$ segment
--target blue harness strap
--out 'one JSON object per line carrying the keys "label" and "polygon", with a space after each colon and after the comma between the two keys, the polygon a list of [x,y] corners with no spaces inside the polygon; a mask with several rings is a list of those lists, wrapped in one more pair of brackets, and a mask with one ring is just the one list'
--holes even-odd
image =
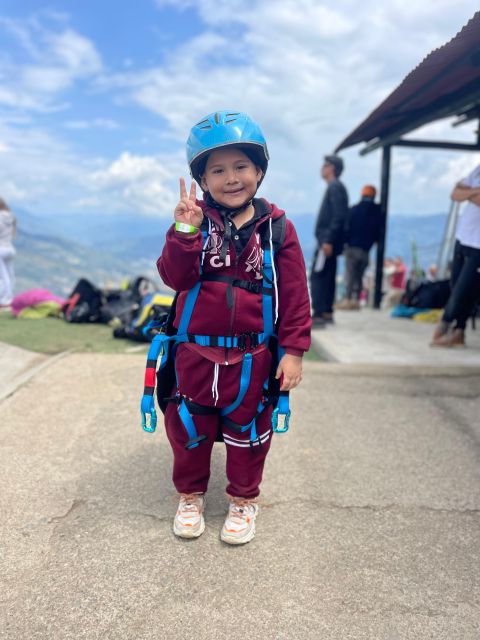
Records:
{"label": "blue harness strap", "polygon": [[[276,407],[274,409],[272,415],[272,427],[274,432],[279,433],[284,433],[288,431],[289,425],[289,421],[291,413],[289,405],[289,391],[279,391],[279,396]],[[281,345],[277,343],[278,358],[279,362],[286,352]]]}
{"label": "blue harness strap", "polygon": [[242,364],[240,384],[238,396],[234,402],[228,406],[220,410],[220,415],[225,416],[237,409],[243,400],[248,388],[250,384],[252,365],[253,357],[251,353],[247,353],[243,355]]}
{"label": "blue harness strap", "polygon": [[272,262],[273,258],[272,254],[269,248],[265,248],[264,251],[263,278],[265,291],[262,297],[263,319],[265,340],[267,341],[274,332],[273,321],[273,297],[272,293],[273,281],[273,266]]}
{"label": "blue harness strap", "polygon": [[198,434],[192,417],[190,413],[184,400],[182,399],[178,409],[178,413],[181,420],[187,432],[189,439],[184,448],[191,449],[198,447],[200,442],[208,438],[204,435],[198,436]]}
{"label": "blue harness strap", "polygon": [[186,334],[187,334],[188,328],[198,294],[201,286],[201,282],[200,281],[195,284],[193,288],[188,291],[184,306],[179,325],[178,330],[178,338]]}
{"label": "blue harness strap", "polygon": [[[174,358],[175,347],[180,343],[193,342],[202,346],[215,346],[245,350],[248,342],[250,348],[269,341],[274,334],[273,300],[274,268],[273,262],[274,256],[270,246],[263,244],[263,277],[262,298],[263,332],[256,334],[244,334],[240,336],[209,336],[188,334],[188,329],[203,279],[202,275],[203,269],[200,264],[200,280],[188,291],[176,335],[157,334],[152,341],[147,358],[144,393],[141,403],[142,427],[146,432],[154,432],[157,421],[154,398],[156,369],[159,356],[161,355],[160,368],[164,366],[168,358],[170,347]],[[253,358],[252,353],[245,353],[242,360],[241,376],[238,396],[233,403],[219,411],[220,415],[225,418],[242,404],[250,384]],[[185,448],[195,449],[206,436],[198,436],[194,421],[183,397],[178,406],[178,413],[189,438]],[[280,433],[287,431],[290,414],[288,398],[288,392],[280,392],[277,404],[273,412],[272,419],[273,430]],[[257,440],[256,420],[268,404],[261,401],[258,406],[256,415],[249,424],[236,426],[242,433],[250,429],[250,444]],[[208,237],[208,231],[202,230],[204,248]],[[283,349],[278,345],[279,359],[283,356]],[[279,426],[279,419],[284,416],[283,426]],[[268,378],[265,385],[268,387]]]}
{"label": "blue harness strap", "polygon": [[272,427],[274,432],[279,433],[284,433],[288,431],[291,412],[289,406],[289,399],[288,392],[280,392],[279,398],[276,406],[272,414]]}
{"label": "blue harness strap", "polygon": [[142,428],[147,432],[152,433],[155,431],[157,423],[157,416],[155,408],[154,391],[155,393],[155,382],[158,359],[161,353],[161,366],[164,365],[168,357],[170,342],[175,336],[169,336],[159,333],[153,339],[150,345],[147,357],[147,363],[144,382],[144,391],[141,402],[141,414]]}

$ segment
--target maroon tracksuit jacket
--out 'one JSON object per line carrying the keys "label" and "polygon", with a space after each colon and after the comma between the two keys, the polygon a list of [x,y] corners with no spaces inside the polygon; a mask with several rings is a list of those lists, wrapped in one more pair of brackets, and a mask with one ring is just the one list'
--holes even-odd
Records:
{"label": "maroon tracksuit jacket", "polygon": [[[265,458],[270,445],[271,427],[271,408],[265,409],[257,420],[258,441],[250,447],[248,432],[240,434],[223,425],[219,414],[193,415],[198,435],[206,435],[207,439],[194,449],[184,449],[188,438],[175,404],[170,403],[165,416],[166,431],[174,453],[173,482],[180,493],[205,492],[209,482],[211,449],[220,428],[227,447],[227,493],[233,496],[252,498],[258,496]],[[179,293],[175,323],[178,327],[188,291],[199,281],[201,263],[203,275],[214,274],[255,282],[261,280],[263,257],[259,226],[284,214],[274,205],[263,201],[265,214],[257,220],[250,238],[240,255],[236,256],[234,242],[230,243],[224,264],[219,261],[223,239],[224,223],[218,211],[207,207],[204,201],[199,201],[209,226],[209,237],[204,249],[202,233],[186,234],[175,231],[174,225],[168,230],[162,254],[156,264],[164,283]],[[176,365],[179,393],[199,404],[223,408],[235,401],[239,391],[242,354],[237,348],[204,347],[188,343],[178,345]],[[287,218],[284,242],[275,257],[278,297],[274,296],[274,310],[277,304],[278,319],[277,332],[280,344],[288,353],[301,356],[310,346],[310,308],[304,260],[293,224]],[[227,295],[228,282],[204,280],[201,285],[188,329],[189,334],[230,336],[263,331],[262,295],[234,286]],[[271,354],[265,344],[252,350],[253,362],[250,385],[241,406],[227,416],[238,424],[248,424],[256,414],[264,382],[270,370]]]}

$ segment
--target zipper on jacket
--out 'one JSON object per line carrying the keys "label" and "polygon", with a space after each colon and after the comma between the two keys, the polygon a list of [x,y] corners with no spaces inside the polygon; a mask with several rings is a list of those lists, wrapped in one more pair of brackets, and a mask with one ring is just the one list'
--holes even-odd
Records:
{"label": "zipper on jacket", "polygon": [[[236,307],[236,298],[237,296],[236,287],[232,287],[232,303],[230,323],[230,335],[232,335],[233,329],[234,319]],[[239,259],[237,256],[235,259],[235,277],[239,279],[238,268]]]}

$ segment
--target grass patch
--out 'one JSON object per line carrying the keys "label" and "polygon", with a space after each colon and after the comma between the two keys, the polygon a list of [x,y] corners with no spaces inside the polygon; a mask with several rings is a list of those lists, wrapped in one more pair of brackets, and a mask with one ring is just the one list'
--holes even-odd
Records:
{"label": "grass patch", "polygon": [[112,328],[106,325],[98,324],[70,324],[61,319],[52,317],[40,319],[22,319],[13,317],[9,312],[0,312],[0,341],[32,351],[48,354],[54,354],[71,349],[82,352],[123,353],[141,345],[140,353],[147,352],[148,344],[143,345],[127,340],[114,338],[112,334]]}
{"label": "grass patch", "polygon": [[[122,353],[131,351],[147,354],[148,344],[143,344],[128,340],[114,338],[110,326],[92,323],[70,324],[61,319],[52,317],[40,319],[23,319],[13,317],[9,311],[0,311],[0,341],[32,351],[48,354],[54,354],[71,349],[80,352]],[[312,345],[311,350],[304,355],[305,361],[321,361],[322,359]]]}
{"label": "grass patch", "polygon": [[313,344],[312,344],[309,351],[304,355],[304,360],[309,361],[323,361],[324,359],[319,355],[315,349]]}

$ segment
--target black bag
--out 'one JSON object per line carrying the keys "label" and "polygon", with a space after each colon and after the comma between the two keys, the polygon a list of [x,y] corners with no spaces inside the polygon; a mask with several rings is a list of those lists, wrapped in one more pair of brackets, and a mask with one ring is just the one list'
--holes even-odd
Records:
{"label": "black bag", "polygon": [[407,290],[402,299],[402,303],[410,307],[429,309],[443,309],[446,305],[450,295],[451,289],[449,280],[443,280],[435,282],[424,282],[412,287],[407,284]]}
{"label": "black bag", "polygon": [[63,316],[66,321],[74,323],[91,322],[101,322],[102,312],[102,308],[106,300],[101,290],[92,284],[89,280],[82,278],[77,283],[66,302],[62,307]]}
{"label": "black bag", "polygon": [[[175,359],[172,353],[173,346],[172,341],[169,345],[169,356],[164,366],[159,368],[156,373],[156,389],[157,401],[161,410],[164,415],[168,405],[167,399],[171,394],[176,382],[175,365]],[[178,293],[176,293],[168,315],[161,330],[168,336],[172,336],[177,334],[177,330],[173,325],[176,312],[176,306],[178,297]]]}
{"label": "black bag", "polygon": [[121,325],[114,328],[113,335],[116,338],[124,338],[133,340],[139,342],[151,342],[156,331],[145,330],[153,320],[157,326],[165,325],[167,320],[172,301],[171,296],[157,293],[146,294],[140,304],[136,304],[134,309],[128,315],[125,320]]}

